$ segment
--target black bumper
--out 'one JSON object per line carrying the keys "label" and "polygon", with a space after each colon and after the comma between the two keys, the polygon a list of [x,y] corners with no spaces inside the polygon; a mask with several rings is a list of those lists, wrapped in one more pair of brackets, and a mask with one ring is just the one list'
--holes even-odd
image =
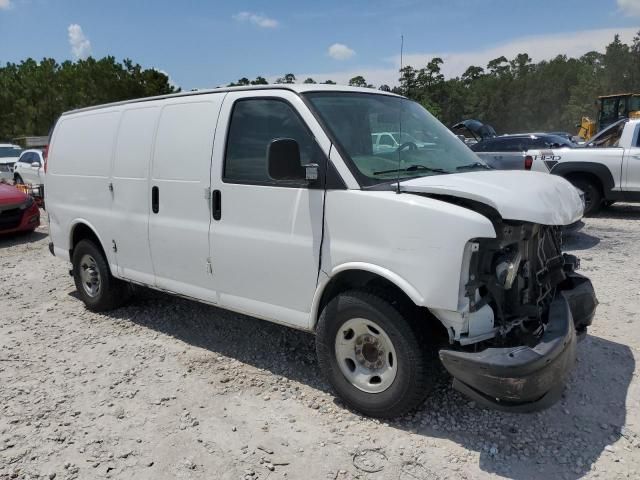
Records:
{"label": "black bumper", "polygon": [[469,352],[444,349],[439,352],[442,363],[454,378],[453,387],[484,406],[512,412],[529,412],[547,408],[558,400],[562,393],[568,376],[575,362],[577,337],[585,333],[594,316],[597,302],[591,282],[581,275],[571,272],[563,285],[564,289],[558,292],[550,307],[547,327],[538,344],[532,347],[524,346],[505,348],[488,348],[479,352]]}

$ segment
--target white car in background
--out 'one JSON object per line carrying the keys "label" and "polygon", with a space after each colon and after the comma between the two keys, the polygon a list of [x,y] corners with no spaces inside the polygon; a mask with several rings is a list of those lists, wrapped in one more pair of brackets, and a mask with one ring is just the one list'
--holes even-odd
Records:
{"label": "white car in background", "polygon": [[434,143],[422,142],[407,133],[393,132],[377,132],[371,134],[373,151],[375,153],[396,152],[400,147],[411,150],[435,145]]}
{"label": "white car in background", "polygon": [[13,172],[13,178],[16,183],[39,185],[44,184],[44,161],[42,151],[37,149],[31,149],[29,150],[24,150],[15,164]]}
{"label": "white car in background", "polygon": [[14,166],[22,152],[21,146],[5,143],[0,143],[0,179],[9,180],[13,180],[13,172]]}

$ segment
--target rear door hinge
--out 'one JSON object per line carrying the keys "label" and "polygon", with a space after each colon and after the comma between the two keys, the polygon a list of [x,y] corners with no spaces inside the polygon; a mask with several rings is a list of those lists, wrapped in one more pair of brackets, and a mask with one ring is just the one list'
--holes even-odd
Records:
{"label": "rear door hinge", "polygon": [[212,192],[210,187],[206,187],[204,190],[204,198],[208,200],[210,200],[212,195]]}
{"label": "rear door hinge", "polygon": [[113,252],[117,252],[117,245],[115,240],[112,240],[112,248]]}
{"label": "rear door hinge", "polygon": [[213,269],[212,260],[209,256],[207,259],[207,272],[212,275],[213,273]]}

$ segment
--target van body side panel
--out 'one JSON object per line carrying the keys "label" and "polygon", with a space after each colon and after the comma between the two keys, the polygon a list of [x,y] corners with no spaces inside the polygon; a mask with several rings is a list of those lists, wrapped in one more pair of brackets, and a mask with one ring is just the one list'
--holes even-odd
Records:
{"label": "van body side panel", "polygon": [[210,203],[204,192],[210,185],[210,172],[214,133],[223,95],[213,95],[171,99],[162,108],[158,124],[152,161],[149,199],[153,198],[153,190],[156,189],[158,202],[156,213],[152,205],[149,222],[149,240],[157,287],[210,302],[216,301],[212,277],[208,270],[207,261],[209,254],[209,228],[211,216]]}
{"label": "van body side panel", "polygon": [[331,277],[343,270],[346,264],[359,265],[359,269],[375,272],[385,272],[384,276],[404,290],[419,306],[456,311],[458,307],[459,286],[464,248],[468,241],[477,238],[495,238],[495,230],[489,219],[471,210],[433,199],[417,195],[384,191],[337,190],[327,192],[325,222],[325,236],[323,244],[322,270]]}
{"label": "van body side panel", "polygon": [[56,248],[70,249],[73,224],[80,222],[92,226],[99,238],[108,243],[102,245],[112,270],[116,270],[114,253],[111,247],[111,193],[109,189],[109,179],[112,157],[120,115],[120,110],[106,109],[61,117],[57,124],[51,145],[48,163],[46,198],[48,211],[52,218],[50,234]]}
{"label": "van body side panel", "polygon": [[112,201],[113,238],[117,244],[116,261],[118,266],[117,275],[122,278],[147,284],[154,285],[155,281],[149,245],[148,225],[150,212],[149,175],[153,143],[160,110],[160,106],[132,105],[123,111],[119,126],[112,168]]}

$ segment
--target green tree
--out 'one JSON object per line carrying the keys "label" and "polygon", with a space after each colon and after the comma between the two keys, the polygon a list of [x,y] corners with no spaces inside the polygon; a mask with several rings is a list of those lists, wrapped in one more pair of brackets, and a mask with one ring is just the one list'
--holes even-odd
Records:
{"label": "green tree", "polygon": [[360,87],[367,87],[367,83],[363,76],[356,76],[352,78],[351,78],[348,83],[349,86]]}
{"label": "green tree", "polygon": [[282,77],[278,78],[275,83],[278,84],[292,84],[296,82],[296,78],[294,74],[290,73],[289,73],[287,74],[286,74]]}
{"label": "green tree", "polygon": [[7,139],[25,135],[47,135],[57,117],[65,111],[88,106],[116,101],[171,93],[177,91],[165,74],[153,69],[145,69],[128,58],[120,63],[110,56],[101,59],[89,58],[75,62],[66,61],[60,64],[50,58],[45,58],[39,61],[29,58],[19,63],[7,63],[0,67],[0,138]]}

